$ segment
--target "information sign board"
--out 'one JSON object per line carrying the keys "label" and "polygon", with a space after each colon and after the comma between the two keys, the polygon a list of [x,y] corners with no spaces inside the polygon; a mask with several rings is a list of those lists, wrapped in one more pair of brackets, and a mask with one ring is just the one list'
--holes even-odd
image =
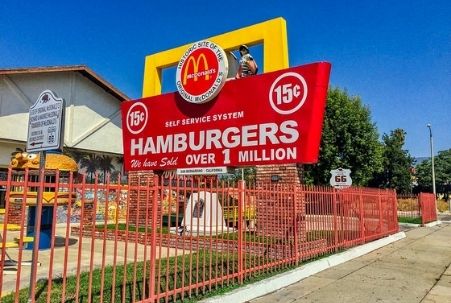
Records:
{"label": "information sign board", "polygon": [[64,100],[57,97],[51,90],[45,90],[40,95],[36,102],[30,107],[29,114],[29,119],[26,152],[34,152],[61,149],[62,147],[63,129],[62,124],[64,120]]}

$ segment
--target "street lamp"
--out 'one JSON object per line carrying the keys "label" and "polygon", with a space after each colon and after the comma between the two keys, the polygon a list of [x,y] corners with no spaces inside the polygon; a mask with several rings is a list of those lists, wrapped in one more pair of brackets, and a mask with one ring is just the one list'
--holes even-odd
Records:
{"label": "street lamp", "polygon": [[435,177],[434,158],[433,151],[433,139],[431,125],[429,122],[427,125],[428,129],[429,127],[430,139],[430,150],[431,154],[432,170],[432,181],[433,193],[436,198],[436,194]]}

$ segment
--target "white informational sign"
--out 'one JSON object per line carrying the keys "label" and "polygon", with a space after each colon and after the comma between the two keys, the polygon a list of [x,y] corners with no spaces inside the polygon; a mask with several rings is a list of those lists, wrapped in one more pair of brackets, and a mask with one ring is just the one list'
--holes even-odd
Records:
{"label": "white informational sign", "polygon": [[345,169],[339,168],[337,169],[329,171],[332,175],[330,179],[330,185],[335,188],[344,188],[348,187],[352,185],[352,180],[350,176],[351,172],[351,170],[349,169]]}
{"label": "white informational sign", "polygon": [[189,168],[177,169],[176,173],[177,173],[178,176],[189,175],[209,175],[224,174],[229,172],[227,167],[225,166],[221,166],[217,167],[209,167],[193,168]]}
{"label": "white informational sign", "polygon": [[218,199],[217,194],[206,191],[202,191],[192,193],[188,201],[185,211],[183,220],[181,224],[190,235],[214,235],[227,232],[228,228],[224,220],[223,211]]}
{"label": "white informational sign", "polygon": [[57,97],[51,90],[45,90],[40,95],[34,105],[30,107],[26,152],[32,152],[53,150],[62,148],[63,135],[64,109],[64,100]]}

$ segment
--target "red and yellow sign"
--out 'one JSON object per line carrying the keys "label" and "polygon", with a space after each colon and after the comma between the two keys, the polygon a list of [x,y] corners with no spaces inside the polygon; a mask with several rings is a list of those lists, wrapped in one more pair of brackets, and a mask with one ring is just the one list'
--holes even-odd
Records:
{"label": "red and yellow sign", "polygon": [[229,166],[238,166],[293,163],[317,163],[330,70],[330,63],[321,62],[227,82],[217,97],[210,103],[201,105],[185,102],[177,92],[121,103],[125,169],[130,170],[163,170],[179,168]]}
{"label": "red and yellow sign", "polygon": [[176,86],[181,96],[188,102],[199,104],[211,101],[219,92],[225,83],[228,69],[228,62],[224,50],[214,43],[206,40],[197,42],[191,45],[184,54],[177,65],[176,76]]}

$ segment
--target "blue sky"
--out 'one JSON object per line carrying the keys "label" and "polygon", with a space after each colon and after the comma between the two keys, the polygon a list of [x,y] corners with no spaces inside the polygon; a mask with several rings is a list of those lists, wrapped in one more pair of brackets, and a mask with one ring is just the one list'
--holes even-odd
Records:
{"label": "blue sky", "polygon": [[332,63],[331,85],[346,89],[350,95],[358,95],[370,109],[380,134],[387,133],[396,128],[403,128],[407,133],[406,149],[414,156],[429,156],[429,134],[426,124],[432,123],[435,151],[451,149],[451,2],[442,0],[434,1],[401,0],[395,1],[213,1],[47,1],[28,1],[4,0],[0,3],[0,68],[85,64],[133,99],[141,96],[145,56],[154,53],[277,17],[282,17],[287,21],[290,67],[316,61],[328,61]]}

